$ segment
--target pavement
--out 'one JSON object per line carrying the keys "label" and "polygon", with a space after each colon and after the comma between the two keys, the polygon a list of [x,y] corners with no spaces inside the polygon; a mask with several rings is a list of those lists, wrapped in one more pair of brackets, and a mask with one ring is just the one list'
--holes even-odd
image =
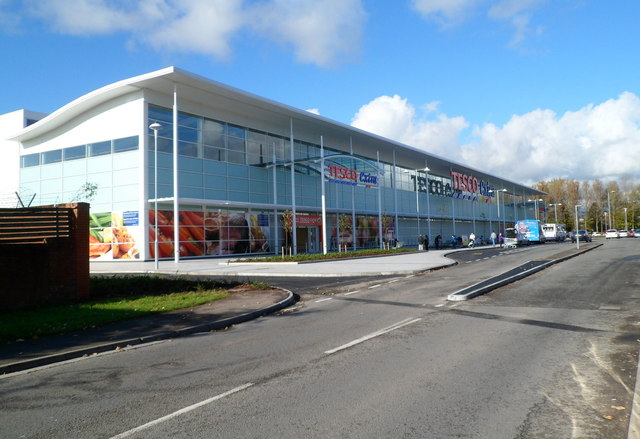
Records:
{"label": "pavement", "polygon": [[[264,290],[247,290],[235,292],[227,298],[197,307],[123,321],[102,327],[64,334],[11,342],[0,345],[0,376],[104,352],[128,349],[141,344],[178,337],[193,333],[220,330],[230,326],[284,309],[296,301],[297,297],[290,291],[275,288]],[[242,282],[250,282],[262,277],[349,277],[416,274],[455,265],[455,261],[447,257],[452,249],[405,253],[394,255],[315,262],[295,263],[256,263],[234,262],[238,259],[183,259],[177,264],[173,261],[159,261],[159,269],[155,270],[154,262],[107,261],[91,262],[91,275],[155,274],[201,278],[212,278]],[[580,253],[596,247],[584,245]],[[578,255],[574,250],[567,249],[567,255]],[[468,251],[474,249],[459,249],[455,251]]]}

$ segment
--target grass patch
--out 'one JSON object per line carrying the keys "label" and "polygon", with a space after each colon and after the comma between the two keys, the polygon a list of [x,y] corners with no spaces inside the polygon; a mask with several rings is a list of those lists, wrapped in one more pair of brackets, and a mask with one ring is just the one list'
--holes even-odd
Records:
{"label": "grass patch", "polygon": [[297,262],[323,260],[331,260],[349,258],[366,257],[388,255],[415,252],[415,249],[407,248],[401,248],[397,249],[372,249],[342,252],[335,252],[324,254],[301,254],[289,256],[287,255],[271,256],[256,258],[244,258],[235,260],[238,262]]}
{"label": "grass patch", "polygon": [[165,279],[154,276],[103,277],[91,279],[91,290],[94,300],[88,302],[51,305],[35,309],[5,312],[0,314],[0,341],[3,342],[69,332],[100,326],[119,321],[152,314],[192,307],[224,298],[231,294],[226,290],[231,286],[210,281],[199,282],[182,279]]}

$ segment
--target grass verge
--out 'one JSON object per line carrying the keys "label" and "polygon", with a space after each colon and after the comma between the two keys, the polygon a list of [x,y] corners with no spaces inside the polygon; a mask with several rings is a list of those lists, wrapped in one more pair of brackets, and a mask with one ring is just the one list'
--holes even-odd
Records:
{"label": "grass verge", "polygon": [[301,254],[289,256],[287,255],[272,256],[256,258],[245,258],[237,259],[236,262],[297,262],[323,260],[329,260],[364,257],[379,256],[415,252],[415,249],[407,248],[401,248],[397,249],[391,249],[387,250],[383,249],[372,249],[342,252],[335,252],[324,254]]}
{"label": "grass verge", "polygon": [[[208,289],[201,283],[180,279],[132,278],[102,278],[97,281],[96,294],[105,298],[88,302],[54,305],[34,309],[5,312],[0,315],[0,341],[3,342],[63,333],[100,326],[122,320],[196,306],[227,297],[230,293],[218,284],[216,288]],[[142,290],[150,290],[155,284],[158,288],[147,292],[138,290],[138,295],[130,295],[137,287],[145,286]],[[92,294],[94,290],[94,279],[92,279]],[[103,297],[107,295],[120,297]],[[163,294],[158,294],[159,289]]]}

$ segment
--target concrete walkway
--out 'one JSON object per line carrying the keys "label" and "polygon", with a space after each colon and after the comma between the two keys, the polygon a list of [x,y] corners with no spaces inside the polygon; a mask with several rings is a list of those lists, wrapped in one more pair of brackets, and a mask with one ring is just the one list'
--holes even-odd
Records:
{"label": "concrete walkway", "polygon": [[[234,262],[239,258],[219,259],[185,259],[176,264],[174,261],[160,261],[158,274],[209,275],[234,278],[253,277],[338,277],[380,275],[409,274],[444,267],[456,263],[445,256],[450,250],[430,250],[426,252],[415,252],[386,256],[297,263],[258,263]],[[145,262],[115,261],[111,262],[102,261],[91,263],[91,274],[120,273],[156,273],[153,261]]]}

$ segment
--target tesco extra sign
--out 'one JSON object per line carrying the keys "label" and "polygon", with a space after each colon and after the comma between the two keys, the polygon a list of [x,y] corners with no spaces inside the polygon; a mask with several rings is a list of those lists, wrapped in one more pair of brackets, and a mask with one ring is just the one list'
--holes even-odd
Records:
{"label": "tesco extra sign", "polygon": [[355,170],[334,165],[329,165],[329,176],[331,180],[354,185],[361,184],[369,186],[378,184],[378,177],[366,172],[359,172]]}
{"label": "tesco extra sign", "polygon": [[475,177],[459,172],[451,171],[450,173],[452,181],[452,187],[454,191],[460,191],[474,193],[474,194],[478,193],[483,196],[492,197],[494,188],[486,182],[479,180]]}

